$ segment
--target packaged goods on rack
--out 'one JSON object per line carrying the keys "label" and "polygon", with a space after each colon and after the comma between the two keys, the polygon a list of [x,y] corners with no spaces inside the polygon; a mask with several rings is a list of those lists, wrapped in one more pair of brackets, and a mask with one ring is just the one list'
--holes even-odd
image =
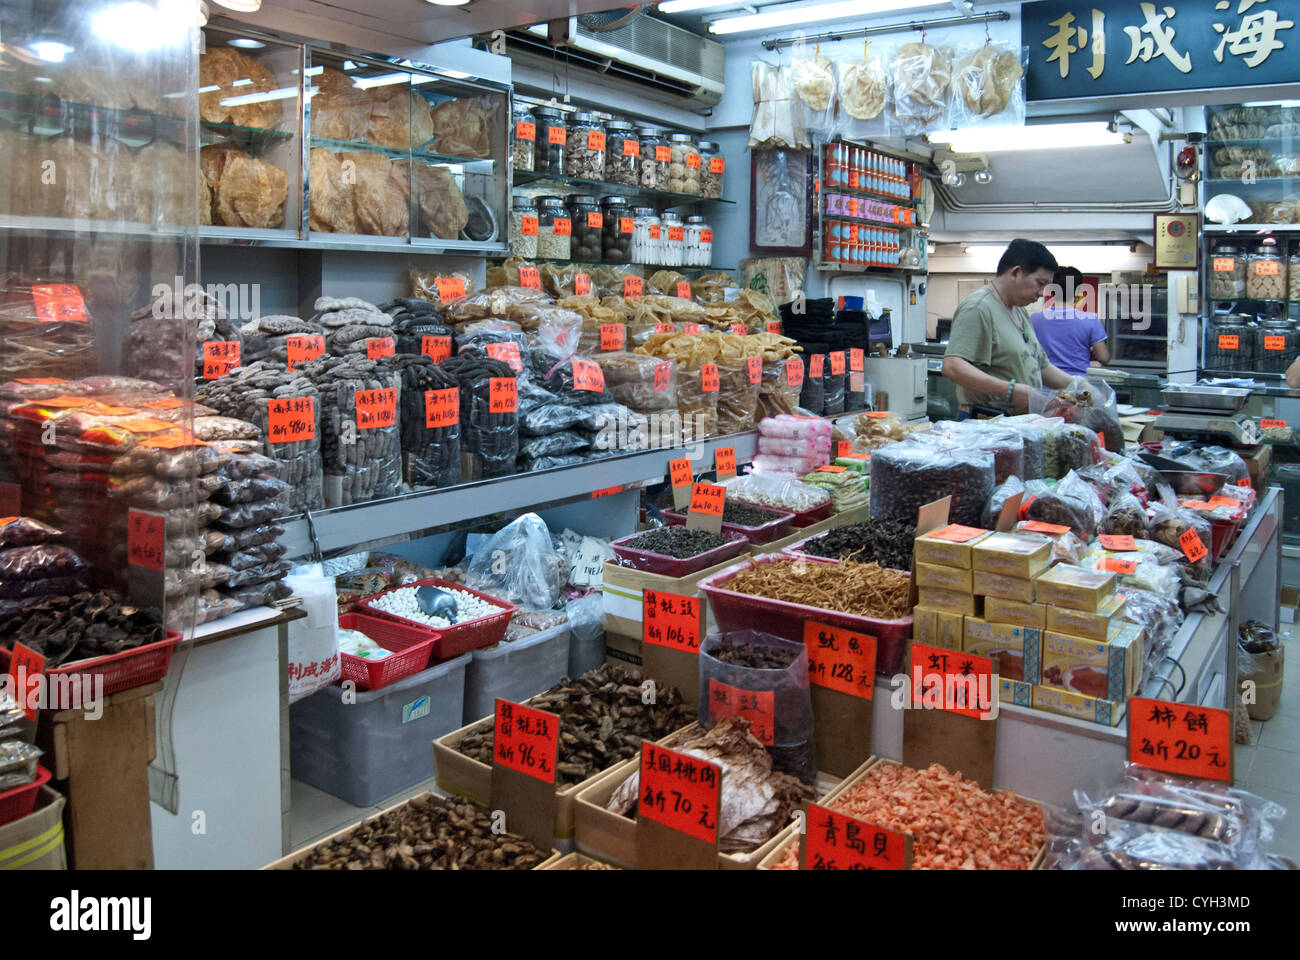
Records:
{"label": "packaged goods on rack", "polygon": [[[1209,521],[1196,512],[1180,508],[1174,508],[1161,502],[1150,507],[1149,532],[1150,539],[1181,552],[1187,560],[1185,569],[1192,578],[1199,581],[1208,581],[1212,569],[1209,551],[1212,545],[1212,531]],[[1195,560],[1190,558],[1203,550],[1202,556]]]}
{"label": "packaged goods on rack", "polygon": [[72,284],[63,285],[68,302],[80,307],[56,313],[57,321],[52,323],[36,309],[32,285],[12,276],[0,284],[0,335],[6,347],[0,360],[0,381],[10,381],[18,377],[35,378],[71,379],[88,376],[96,369],[95,342],[95,324],[84,304],[80,290]]}
{"label": "packaged goods on rack", "polygon": [[[778,258],[747,258],[740,262],[740,285],[747,292],[760,294],[773,305],[787,306],[802,291],[806,289],[805,284],[809,261],[801,257],[782,257]],[[775,318],[773,306],[766,311]]]}
{"label": "packaged goods on rack", "polygon": [[953,65],[953,128],[963,128],[977,123],[1019,125],[1024,123],[1025,107],[1020,81],[1025,74],[1019,48],[1007,48],[988,42],[958,58]]}
{"label": "packaged goods on rack", "polygon": [[907,134],[913,135],[929,130],[947,117],[949,105],[949,89],[952,79],[951,51],[934,47],[924,42],[913,42],[899,45],[892,60],[894,112]]}
{"label": "packaged goods on rack", "polygon": [[802,112],[799,108],[794,92],[792,71],[790,67],[775,66],[756,59],[751,62],[754,106],[747,145],[751,148],[760,147],[775,149],[808,149],[811,145],[802,121]]}
{"label": "packaged goods on rack", "polygon": [[1024,463],[1024,440],[1017,431],[1004,429],[978,421],[941,421],[933,426],[932,434],[937,437],[949,438],[953,441],[992,454],[995,467],[995,482],[1000,484],[1012,477],[1023,477]]}
{"label": "packaged goods on rack", "polygon": [[751,505],[798,513],[815,509],[826,504],[832,498],[829,492],[816,486],[777,474],[756,472],[731,478],[720,482],[727,490],[727,503]]}
{"label": "packaged goods on rack", "polygon": [[875,451],[870,462],[870,487],[871,517],[878,519],[915,522],[919,507],[948,496],[953,497],[949,515],[950,522],[966,526],[978,526],[984,508],[994,488],[993,455],[969,448],[946,449],[936,445],[922,444],[910,440]]}
{"label": "packaged goods on rack", "polygon": [[461,480],[459,399],[457,380],[426,355],[403,352],[388,363],[400,378],[399,421],[403,466],[402,477],[414,488],[443,487],[457,484]]}
{"label": "packaged goods on rack", "polygon": [[428,355],[435,363],[451,354],[453,345],[453,329],[445,324],[440,309],[426,298],[418,297],[395,300],[385,304],[380,307],[392,317],[392,332],[396,355]]}
{"label": "packaged goods on rack", "polygon": [[600,366],[608,390],[613,400],[639,412],[645,413],[676,408],[676,367],[675,362],[623,351],[597,353],[591,359]]}
{"label": "packaged goods on rack", "polygon": [[[709,730],[697,730],[670,741],[666,747],[718,765],[722,768],[721,807],[717,819],[718,848],[723,854],[755,850],[787,825],[795,810],[814,797],[814,790],[795,777],[775,769],[770,754],[748,728],[749,723],[736,717],[724,717]],[[624,816],[634,818],[639,798],[639,769],[616,788],[605,807]]]}
{"label": "packaged goods on rack", "polygon": [[845,470],[841,472],[816,471],[805,475],[802,479],[804,483],[823,488],[831,494],[836,514],[850,511],[869,504],[866,487],[861,475],[855,471]]}
{"label": "packaged goods on rack", "polygon": [[806,125],[810,134],[824,136],[831,132],[835,110],[836,80],[834,64],[827,58],[815,54],[795,60],[792,67],[792,79],[793,87],[804,110]]}
{"label": "packaged goods on rack", "polygon": [[473,475],[462,479],[484,479],[509,474],[514,470],[518,441],[518,416],[517,383],[514,372],[507,364],[487,357],[467,354],[448,358],[440,366],[458,380],[463,451],[476,455]]}
{"label": "packaged goods on rack", "polygon": [[719,384],[717,410],[717,432],[721,434],[739,433],[753,430],[761,383],[761,361],[755,357],[756,364],[751,365],[745,357],[735,358],[719,358],[716,365],[718,370]]}
{"label": "packaged goods on rack", "polygon": [[1129,493],[1123,493],[1112,498],[1106,509],[1106,515],[1098,532],[1109,535],[1127,535],[1145,539],[1148,533],[1145,509],[1137,497]]}
{"label": "packaged goods on rack", "polygon": [[609,183],[632,187],[640,186],[640,160],[641,148],[636,136],[634,123],[616,120],[605,122],[606,151],[603,176],[597,178]]}
{"label": "packaged goods on rack", "polygon": [[910,610],[910,579],[907,574],[871,563],[847,561],[836,564],[788,559],[782,559],[767,563],[754,564],[725,583],[725,589],[821,609],[831,610],[877,620],[899,620],[907,617]]}
{"label": "packaged goods on rack", "polygon": [[[228,318],[222,305],[208,294],[198,291],[184,296],[168,291],[133,313],[124,351],[125,367],[130,375],[161,382],[183,381],[191,377],[212,379],[239,365],[242,355],[239,327]],[[198,326],[192,335],[187,325],[191,321]],[[197,337],[192,345],[190,336]]]}
{"label": "packaged goods on rack", "polygon": [[1044,427],[1044,465],[1045,477],[1049,479],[1060,479],[1073,470],[1079,470],[1101,461],[1103,457],[1103,448],[1095,433],[1086,427],[1076,424],[1052,425]]}

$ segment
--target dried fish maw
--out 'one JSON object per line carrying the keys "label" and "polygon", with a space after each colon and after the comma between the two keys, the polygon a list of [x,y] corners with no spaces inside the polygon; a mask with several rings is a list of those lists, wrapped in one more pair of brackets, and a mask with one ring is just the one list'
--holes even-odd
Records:
{"label": "dried fish maw", "polygon": [[347,174],[339,156],[319,147],[313,147],[310,153],[310,182],[311,186],[309,214],[311,231],[354,234],[358,232],[354,201],[355,185]]}
{"label": "dried fish maw", "polygon": [[255,228],[275,228],[284,224],[284,207],[287,199],[288,179],[285,171],[267,162],[240,154],[230,158],[222,172],[217,194],[216,220],[227,226],[245,226]]}
{"label": "dried fish maw", "polygon": [[488,111],[476,99],[464,98],[443,102],[432,110],[431,119],[436,140],[435,147],[441,153],[470,157],[487,157],[490,150],[489,130],[490,120]]}
{"label": "dried fish maw", "polygon": [[366,138],[370,143],[401,149],[419,149],[433,137],[435,133],[427,102],[417,93],[412,92],[405,84],[388,85],[371,89],[371,103]]}
{"label": "dried fish maw", "polygon": [[310,122],[312,136],[340,140],[356,140],[365,137],[370,118],[371,100],[366,91],[356,86],[353,80],[339,71],[326,68],[311,81],[316,90],[310,101]]}
{"label": "dried fish maw", "polygon": [[[455,239],[468,222],[469,211],[453,175],[444,167],[417,165],[416,174],[420,222],[433,236],[445,239]],[[406,174],[406,165],[398,164],[399,177]]]}
{"label": "dried fish maw", "polygon": [[1019,57],[1008,51],[1000,51],[992,45],[986,45],[956,64],[955,77],[965,103],[971,113],[980,116],[991,116],[1005,109],[1023,73]]}
{"label": "dried fish maw", "polygon": [[341,160],[352,160],[356,165],[355,209],[358,226],[361,233],[386,236],[402,236],[407,232],[409,221],[409,185],[405,176],[397,174],[390,159],[374,154],[357,153],[339,156]]}

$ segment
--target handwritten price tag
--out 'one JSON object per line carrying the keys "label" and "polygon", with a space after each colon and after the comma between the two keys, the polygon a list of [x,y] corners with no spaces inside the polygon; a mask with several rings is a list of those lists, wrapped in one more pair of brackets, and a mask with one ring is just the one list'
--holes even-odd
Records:
{"label": "handwritten price tag", "polygon": [[804,621],[804,643],[807,650],[809,681],[817,685],[862,699],[871,700],[873,696],[876,650],[876,638],[838,627],[813,621]]}
{"label": "handwritten price tag", "polygon": [[1208,551],[1195,529],[1188,529],[1179,539],[1179,543],[1185,555],[1191,563],[1196,563],[1207,555]]}
{"label": "handwritten price tag", "polygon": [[237,341],[206,341],[203,345],[203,379],[218,379],[240,366],[241,343]]}
{"label": "handwritten price tag", "polygon": [[752,385],[760,383],[762,378],[762,369],[763,363],[762,358],[757,356],[747,358],[747,366],[749,378],[749,383]]}
{"label": "handwritten price tag", "polygon": [[368,339],[366,343],[367,359],[372,360],[377,360],[389,356],[393,356],[395,352],[395,342],[393,337],[381,338]]}
{"label": "handwritten price tag", "polygon": [[1052,536],[1061,536],[1070,532],[1071,528],[1064,525],[1058,525],[1046,523],[1039,521],[1027,521],[1019,528],[1023,532],[1034,532]]}
{"label": "handwritten price tag", "polygon": [[787,386],[801,386],[804,380],[804,364],[800,357],[795,356],[786,359],[784,367]]}
{"label": "handwritten price tag", "polygon": [[849,354],[850,371],[864,372],[864,351],[860,348],[851,348]]}
{"label": "handwritten price tag", "polygon": [[498,698],[496,702],[493,755],[494,763],[507,767],[547,783],[554,783],[559,741],[559,717],[555,714],[539,710]]}
{"label": "handwritten price tag", "polygon": [[165,544],[165,517],[160,514],[132,509],[128,510],[128,564],[162,573],[164,568]]}
{"label": "handwritten price tag", "polygon": [[1261,419],[1260,423],[1261,429],[1268,429],[1272,428],[1285,429],[1287,426],[1287,421],[1278,419]]}
{"label": "handwritten price tag", "polygon": [[439,429],[459,424],[459,388],[449,388],[447,389],[425,391],[426,415],[426,429]]}
{"label": "handwritten price tag", "polygon": [[571,362],[575,390],[594,392],[603,392],[605,384],[602,371],[599,365],[594,362],[575,357]]}
{"label": "handwritten price tag", "polygon": [[623,350],[625,346],[625,326],[621,323],[600,324],[600,343],[602,351],[616,351]]}
{"label": "handwritten price tag", "polygon": [[701,623],[701,603],[699,598],[646,589],[643,594],[643,642],[698,655],[702,632]]}
{"label": "handwritten price tag", "polygon": [[634,227],[634,218],[630,217],[619,217],[619,232],[623,234],[629,234],[633,233]]}
{"label": "handwritten price tag", "polygon": [[641,277],[629,276],[624,279],[624,298],[635,299],[642,296],[643,282]]}
{"label": "handwritten price tag", "polygon": [[676,294],[678,298],[687,299],[691,299],[691,287],[689,281],[678,281],[676,284]]}
{"label": "handwritten price tag", "polygon": [[810,358],[808,370],[808,375],[814,379],[821,379],[824,375],[824,367],[825,355],[821,354],[815,354]]}
{"label": "handwritten price tag", "polygon": [[451,356],[451,336],[424,335],[421,339],[421,352],[429,356],[436,365]]}
{"label": "handwritten price tag", "polygon": [[1137,565],[1136,561],[1107,557],[1098,561],[1097,565],[1097,569],[1123,575],[1133,574],[1137,569]]}
{"label": "handwritten price tag", "polygon": [[459,277],[435,277],[435,283],[439,299],[445,303],[467,296],[464,278]]}
{"label": "handwritten price tag", "polygon": [[833,376],[839,376],[845,374],[845,356],[843,351],[836,351],[829,354],[830,358],[831,372]]}
{"label": "handwritten price tag", "polygon": [[272,399],[268,400],[268,442],[275,444],[310,440],[316,438],[315,405],[315,398],[307,397]]}
{"label": "handwritten price tag", "polygon": [[660,393],[667,389],[670,384],[672,369],[671,364],[667,361],[655,363],[653,370],[654,374],[653,388],[655,393]]}
{"label": "handwritten price tag", "polygon": [[765,332],[776,335],[781,335],[782,331],[780,321],[769,321],[765,323]]}
{"label": "handwritten price tag", "polygon": [[719,479],[735,475],[736,471],[734,447],[722,447],[715,450],[715,468]]}
{"label": "handwritten price tag", "polygon": [[619,485],[593,491],[592,496],[593,499],[616,495],[623,492],[623,486]]}
{"label": "handwritten price tag", "polygon": [[547,130],[548,140],[548,144],[563,146],[567,144],[567,129],[563,127],[553,126],[549,126]]}
{"label": "handwritten price tag", "polygon": [[690,507],[690,512],[721,518],[723,514],[725,495],[725,488],[717,485],[696,482],[693,486]]}
{"label": "handwritten price tag", "polygon": [[572,221],[567,218],[557,218],[553,219],[552,231],[554,236],[572,236]]}
{"label": "handwritten price tag", "polygon": [[656,333],[663,333],[672,334],[676,332],[673,324],[668,322],[659,322],[654,325],[653,332]]}
{"label": "handwritten price tag", "polygon": [[683,332],[687,335],[700,335],[701,331],[701,326],[697,323],[692,323],[688,322],[683,324]]}
{"label": "handwritten price tag", "polygon": [[693,484],[693,476],[690,460],[683,457],[669,461],[669,468],[671,483],[674,488]]}
{"label": "handwritten price tag", "polygon": [[716,364],[707,363],[701,365],[701,388],[703,392],[717,392],[719,389],[719,372]]}
{"label": "handwritten price tag", "polygon": [[489,412],[495,414],[516,413],[518,407],[517,382],[514,377],[507,378],[489,378]]}
{"label": "handwritten price tag", "polygon": [[11,688],[19,706],[23,708],[27,720],[32,721],[36,720],[38,712],[36,705],[39,701],[45,662],[45,657],[16,641],[13,644],[8,674],[12,679]]}
{"label": "handwritten price tag", "polygon": [[655,161],[658,163],[667,163],[671,161],[671,149],[667,146],[655,146]]}
{"label": "handwritten price tag", "polygon": [[539,218],[534,216],[526,216],[521,219],[521,234],[525,236],[537,236],[539,231]]}
{"label": "handwritten price tag", "polygon": [[604,152],[606,148],[606,136],[603,131],[595,130],[590,130],[587,136],[587,150],[594,152]]}
{"label": "handwritten price tag", "polygon": [[1135,538],[1133,536],[1121,535],[1101,535],[1099,539],[1101,546],[1105,549],[1120,552],[1131,552],[1137,549]]}
{"label": "handwritten price tag", "polygon": [[589,229],[603,229],[603,212],[589,212],[587,215],[587,225]]}
{"label": "handwritten price tag", "polygon": [[817,468],[817,472],[838,473],[846,472],[848,468],[841,465],[822,465]]}
{"label": "handwritten price tag", "polygon": [[519,345],[515,342],[507,342],[503,343],[488,343],[485,348],[489,357],[505,363],[517,372],[523,371],[523,367]]}
{"label": "handwritten price tag", "polygon": [[1213,272],[1233,272],[1234,268],[1234,258],[1213,258]]}
{"label": "handwritten price tag", "polygon": [[643,741],[640,767],[638,817],[651,820],[709,844],[717,843],[722,771],[718,765]]}
{"label": "handwritten price tag", "polygon": [[816,804],[809,804],[807,816],[807,830],[803,839],[802,870],[903,870],[911,868],[912,852],[912,836],[861,820]]}
{"label": "handwritten price tag", "polygon": [[690,169],[695,169],[697,170],[701,168],[701,155],[694,153],[687,153],[685,158],[686,166]]}
{"label": "handwritten price tag", "polygon": [[586,273],[577,273],[574,277],[574,291],[576,296],[586,296],[591,294],[591,282],[590,275]]}
{"label": "handwritten price tag", "polygon": [[925,534],[927,538],[957,543],[965,543],[985,533],[985,530],[956,524],[950,524],[944,527]]}
{"label": "handwritten price tag", "polygon": [[294,370],[297,364],[308,362],[324,354],[325,350],[325,336],[305,336],[289,336],[286,341],[288,370]]}
{"label": "handwritten price tag", "polygon": [[982,719],[987,715],[993,698],[998,695],[992,684],[992,663],[990,659],[972,654],[919,644],[914,642],[912,646],[911,671],[913,682],[913,703],[934,704],[940,709],[963,716]]}
{"label": "handwritten price tag", "polygon": [[391,427],[395,426],[397,421],[397,388],[355,391],[356,425],[358,429],[371,429]]}
{"label": "handwritten price tag", "polygon": [[1282,351],[1286,349],[1286,336],[1268,335],[1264,337],[1264,347],[1266,351]]}
{"label": "handwritten price tag", "polygon": [[753,691],[728,685],[710,677],[708,689],[710,725],[723,717],[733,716],[750,721],[750,732],[762,743],[769,746],[775,743],[775,691]]}
{"label": "handwritten price tag", "polygon": [[527,141],[535,141],[536,137],[536,127],[534,123],[519,120],[516,124],[516,139]]}
{"label": "handwritten price tag", "polygon": [[1218,335],[1218,347],[1222,350],[1238,350],[1239,346],[1239,339],[1237,335]]}
{"label": "handwritten price tag", "polygon": [[670,225],[668,232],[668,238],[671,243],[680,243],[684,242],[684,227],[671,227]]}
{"label": "handwritten price tag", "polygon": [[534,267],[519,267],[520,281],[520,285],[523,287],[541,291],[540,272],[538,268]]}
{"label": "handwritten price tag", "polygon": [[1194,778],[1228,781],[1232,780],[1233,718],[1228,710],[1132,696],[1128,706],[1129,753],[1131,762],[1151,769]]}
{"label": "handwritten price tag", "polygon": [[88,323],[89,319],[83,297],[77,286],[68,284],[35,285],[31,288],[35,311],[39,323]]}
{"label": "handwritten price tag", "polygon": [[623,146],[622,150],[623,156],[630,157],[639,157],[640,142],[634,140],[626,139],[623,142]]}
{"label": "handwritten price tag", "polygon": [[740,323],[730,324],[729,331],[732,335],[739,336],[748,336],[748,328],[746,324]]}

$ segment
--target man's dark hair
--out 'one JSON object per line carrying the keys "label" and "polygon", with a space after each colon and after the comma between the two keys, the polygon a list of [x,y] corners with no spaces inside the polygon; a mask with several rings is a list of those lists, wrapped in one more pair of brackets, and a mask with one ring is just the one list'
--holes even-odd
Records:
{"label": "man's dark hair", "polygon": [[1018,265],[1026,275],[1043,268],[1055,271],[1058,266],[1057,261],[1044,245],[1035,241],[1017,238],[1011,242],[998,263],[997,276],[1004,275]]}
{"label": "man's dark hair", "polygon": [[[1055,271],[1052,283],[1063,291],[1071,289],[1077,292],[1083,286],[1084,276],[1079,269],[1071,266],[1058,266]],[[1068,282],[1071,278],[1074,283],[1072,289]]]}

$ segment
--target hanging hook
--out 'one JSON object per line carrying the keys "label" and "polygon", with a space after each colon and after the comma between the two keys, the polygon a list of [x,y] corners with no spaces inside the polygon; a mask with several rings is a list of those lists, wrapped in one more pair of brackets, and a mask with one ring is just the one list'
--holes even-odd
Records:
{"label": "hanging hook", "polygon": [[989,26],[990,21],[986,19],[984,23],[986,38],[986,44],[992,44],[991,37]]}

